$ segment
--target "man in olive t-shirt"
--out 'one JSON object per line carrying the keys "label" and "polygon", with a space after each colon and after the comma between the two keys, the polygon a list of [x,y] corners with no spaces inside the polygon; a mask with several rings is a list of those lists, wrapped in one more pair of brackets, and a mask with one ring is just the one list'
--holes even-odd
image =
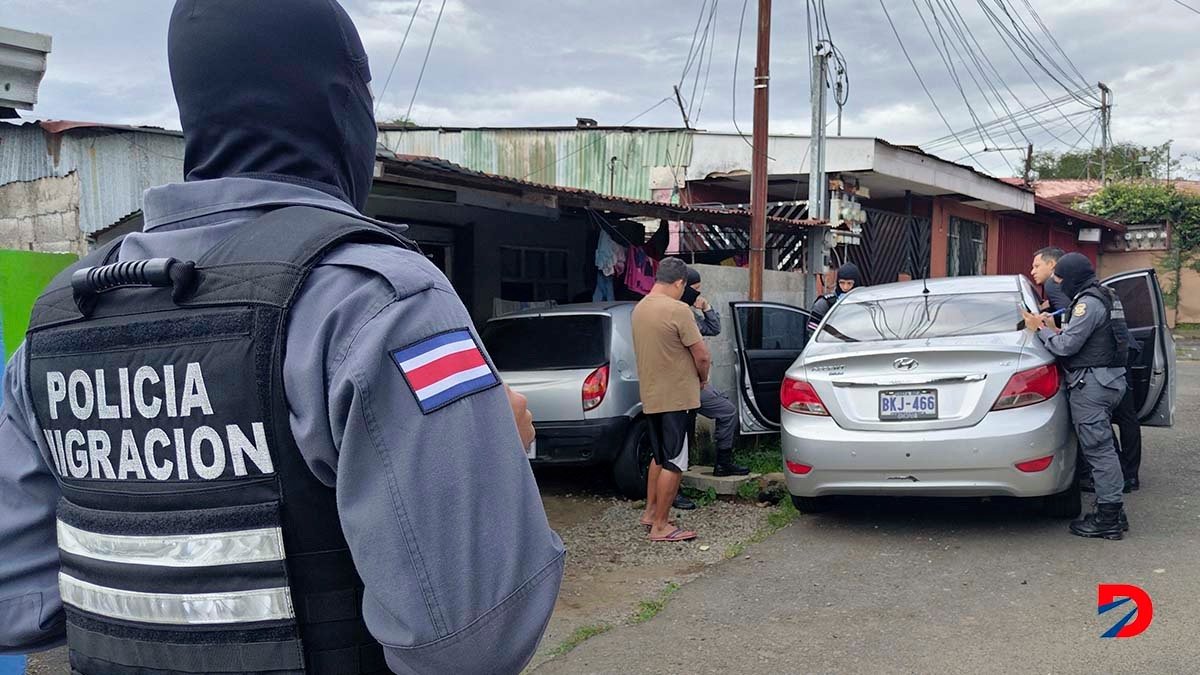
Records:
{"label": "man in olive t-shirt", "polygon": [[654,451],[647,482],[647,506],[641,522],[650,528],[651,541],[682,541],[695,538],[697,533],[672,526],[668,520],[669,511],[679,488],[682,468],[671,462],[683,450],[694,412],[700,406],[700,389],[707,383],[711,358],[689,307],[680,301],[686,284],[687,265],[679,258],[665,258],[659,266],[654,287],[632,312],[632,326],[642,402]]}

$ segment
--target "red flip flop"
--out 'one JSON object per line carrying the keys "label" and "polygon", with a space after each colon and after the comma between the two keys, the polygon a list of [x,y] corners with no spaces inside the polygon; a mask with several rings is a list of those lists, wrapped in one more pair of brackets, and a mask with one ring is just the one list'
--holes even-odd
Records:
{"label": "red flip flop", "polygon": [[662,537],[657,537],[651,536],[650,539],[653,542],[681,542],[691,540],[697,538],[698,534],[694,531],[688,531],[678,527],[667,535]]}

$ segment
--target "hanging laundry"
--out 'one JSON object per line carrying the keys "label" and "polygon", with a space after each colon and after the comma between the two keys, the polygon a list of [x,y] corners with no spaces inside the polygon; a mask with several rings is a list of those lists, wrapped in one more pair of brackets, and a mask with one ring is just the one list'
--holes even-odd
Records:
{"label": "hanging laundry", "polygon": [[658,263],[642,249],[630,246],[627,252],[625,279],[626,288],[645,296],[653,287],[657,270]]}
{"label": "hanging laundry", "polygon": [[606,275],[598,271],[596,287],[593,294],[593,302],[603,302],[616,300],[613,280],[613,276]]}
{"label": "hanging laundry", "polygon": [[618,248],[613,240],[606,230],[600,229],[599,236],[595,253],[595,265],[603,276],[611,276],[615,274],[616,258],[613,251]]}

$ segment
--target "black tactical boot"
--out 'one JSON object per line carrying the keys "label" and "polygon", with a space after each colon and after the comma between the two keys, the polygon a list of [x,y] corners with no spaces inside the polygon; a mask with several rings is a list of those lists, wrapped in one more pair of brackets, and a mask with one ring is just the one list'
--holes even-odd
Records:
{"label": "black tactical boot", "polygon": [[1121,540],[1123,536],[1123,531],[1128,529],[1128,522],[1123,513],[1123,507],[1119,504],[1098,504],[1095,512],[1087,514],[1084,518],[1072,522],[1069,529],[1071,533],[1077,536],[1092,538],[1102,538],[1112,540]]}
{"label": "black tactical boot", "polygon": [[750,474],[750,469],[746,467],[740,466],[733,462],[732,454],[732,450],[718,451],[714,466],[713,477],[740,476],[744,476]]}

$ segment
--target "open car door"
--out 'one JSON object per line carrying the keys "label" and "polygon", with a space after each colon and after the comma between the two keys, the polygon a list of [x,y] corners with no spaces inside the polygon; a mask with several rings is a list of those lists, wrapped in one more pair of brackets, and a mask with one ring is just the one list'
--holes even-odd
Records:
{"label": "open car door", "polygon": [[1136,407],[1142,424],[1148,426],[1173,426],[1176,392],[1176,354],[1173,336],[1167,326],[1165,304],[1155,269],[1144,269],[1124,273],[1105,279],[1101,283],[1115,290],[1123,304],[1127,323],[1133,337],[1142,347],[1140,355],[1131,362],[1129,385],[1134,394]]}
{"label": "open car door", "polygon": [[758,434],[776,432],[780,425],[780,389],[786,372],[799,356],[807,342],[810,313],[799,308],[783,304],[764,302],[735,302],[731,304],[734,320],[737,358],[735,362],[735,373],[739,394],[738,400],[740,429],[742,434]]}

